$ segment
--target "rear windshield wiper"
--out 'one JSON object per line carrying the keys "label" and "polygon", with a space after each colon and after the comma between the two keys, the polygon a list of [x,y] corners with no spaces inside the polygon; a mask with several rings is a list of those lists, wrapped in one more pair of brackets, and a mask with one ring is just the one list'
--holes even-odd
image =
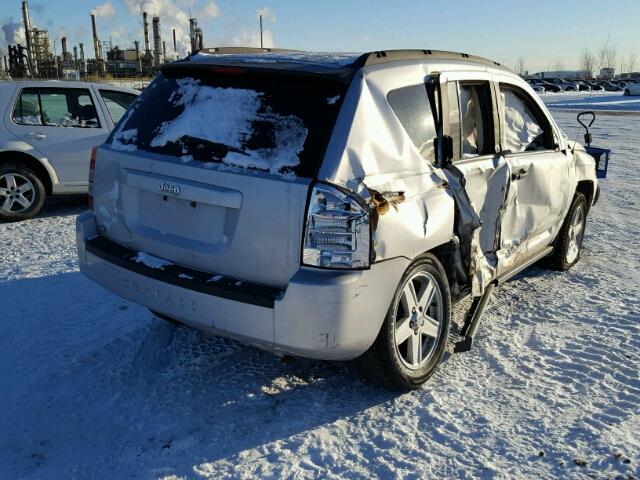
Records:
{"label": "rear windshield wiper", "polygon": [[180,142],[190,147],[195,147],[197,148],[201,146],[210,148],[217,157],[222,157],[230,152],[236,153],[247,156],[251,156],[242,149],[221,143],[208,140],[188,135],[184,135],[180,138]]}

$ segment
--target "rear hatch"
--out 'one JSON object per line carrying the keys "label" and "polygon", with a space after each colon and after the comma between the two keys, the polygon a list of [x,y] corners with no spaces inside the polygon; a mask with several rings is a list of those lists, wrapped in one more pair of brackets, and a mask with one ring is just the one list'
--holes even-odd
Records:
{"label": "rear hatch", "polygon": [[167,261],[212,273],[274,286],[285,286],[299,268],[305,209],[309,186],[319,168],[348,83],[326,75],[299,75],[291,71],[270,69],[191,65],[187,62],[160,75],[135,102],[105,144],[98,149],[93,184],[94,209],[101,234],[113,242]]}

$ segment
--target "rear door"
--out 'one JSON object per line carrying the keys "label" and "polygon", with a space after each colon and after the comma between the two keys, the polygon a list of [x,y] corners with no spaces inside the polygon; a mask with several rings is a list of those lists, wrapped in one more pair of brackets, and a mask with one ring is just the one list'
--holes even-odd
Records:
{"label": "rear door", "polygon": [[507,270],[543,249],[551,243],[562,221],[562,217],[571,196],[569,181],[570,152],[560,150],[554,129],[541,106],[526,90],[508,81],[506,76],[501,82],[496,83],[501,130],[501,153],[507,161],[511,174],[511,185],[502,220],[500,247],[505,257],[500,270]]}
{"label": "rear door", "polygon": [[90,89],[84,88],[31,87],[21,89],[17,97],[10,121],[6,122],[9,131],[31,145],[45,156],[53,167],[61,183],[71,186],[86,186],[88,182],[88,172],[91,148],[103,142],[108,134],[104,118],[97,108],[95,100]]}
{"label": "rear door", "polygon": [[208,66],[206,70],[188,68],[169,77],[161,74],[131,108],[105,145],[99,149],[95,168],[94,209],[99,226],[107,238],[117,243],[176,263],[212,273],[212,282],[220,275],[281,287],[299,270],[305,210],[309,187],[318,170],[347,86],[311,76],[291,78],[287,73],[254,76],[239,68],[217,68]]}
{"label": "rear door", "polygon": [[443,107],[445,111],[443,118],[444,134],[453,138],[453,153],[452,168],[457,169],[464,176],[466,192],[482,223],[475,235],[474,244],[471,248],[474,259],[471,273],[479,284],[485,284],[495,276],[497,269],[500,228],[502,208],[508,190],[509,170],[506,160],[498,150],[498,120],[491,75],[480,72],[448,72],[440,76],[443,95]]}

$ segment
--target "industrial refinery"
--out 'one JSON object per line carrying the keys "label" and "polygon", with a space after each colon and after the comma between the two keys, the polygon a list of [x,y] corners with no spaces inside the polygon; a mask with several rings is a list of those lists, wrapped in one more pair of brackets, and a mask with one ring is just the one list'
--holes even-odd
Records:
{"label": "industrial refinery", "polygon": [[[93,58],[89,54],[85,56],[85,45],[81,42],[69,48],[68,38],[63,36],[60,40],[61,53],[56,51],[56,39],[52,42],[47,30],[38,28],[31,19],[28,1],[22,0],[22,18],[25,34],[25,44],[10,44],[0,63],[0,72],[13,78],[43,78],[47,79],[114,78],[151,77],[162,63],[177,60],[179,56],[176,40],[176,29],[171,30],[168,43],[163,35],[160,16],[151,16],[146,12],[142,12],[143,38],[142,48],[139,40],[135,40],[129,48],[124,49],[112,44],[111,40],[101,40],[95,14],[90,14],[92,37]],[[203,49],[203,32],[196,18],[189,18],[190,53]]]}

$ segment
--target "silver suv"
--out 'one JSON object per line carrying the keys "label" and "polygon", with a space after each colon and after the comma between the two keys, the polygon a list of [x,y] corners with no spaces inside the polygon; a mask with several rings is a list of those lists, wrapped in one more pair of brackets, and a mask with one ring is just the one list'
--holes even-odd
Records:
{"label": "silver suv", "polygon": [[566,270],[578,261],[587,214],[598,193],[594,160],[580,145],[570,145],[544,106],[525,81],[495,62],[463,54],[427,50],[375,52],[358,56],[277,52],[246,54],[216,49],[167,66],[132,106],[108,140],[93,153],[91,196],[94,208],[77,219],[77,241],[80,269],[90,278],[119,295],[152,309],[161,318],[183,323],[212,334],[232,337],[276,353],[332,360],[358,359],[364,373],[377,382],[412,389],[427,381],[443,357],[449,333],[452,304],[470,295],[474,299],[456,351],[468,350],[493,287],[543,257],[556,269]]}
{"label": "silver suv", "polygon": [[36,215],[41,208],[47,194],[87,193],[89,164],[91,148],[104,142],[115,125],[139,93],[135,90],[104,84],[95,84],[80,82],[40,81],[0,82],[0,106],[3,116],[0,132],[0,220],[9,221],[22,220]]}

